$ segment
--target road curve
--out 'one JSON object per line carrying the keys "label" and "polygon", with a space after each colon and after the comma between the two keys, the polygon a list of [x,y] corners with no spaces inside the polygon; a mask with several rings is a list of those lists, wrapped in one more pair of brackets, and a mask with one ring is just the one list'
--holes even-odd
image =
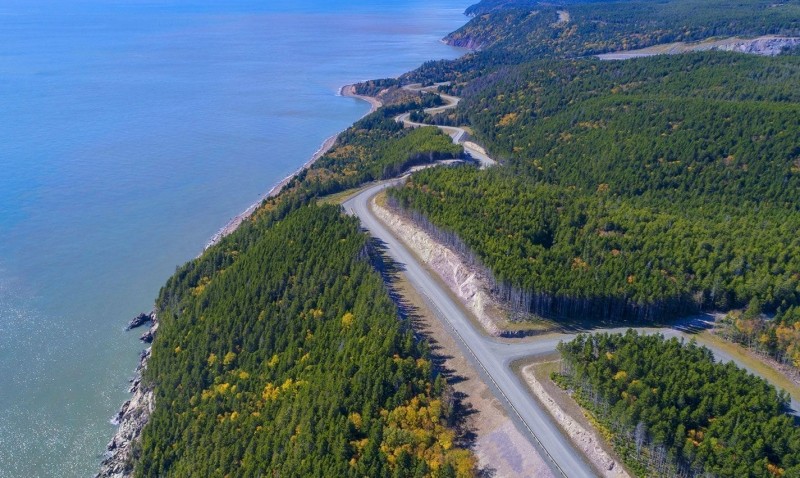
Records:
{"label": "road curve", "polygon": [[[477,329],[463,308],[402,243],[372,212],[369,205],[373,197],[382,190],[402,183],[404,177],[382,182],[361,191],[343,203],[344,211],[359,218],[364,228],[385,244],[387,254],[403,269],[408,280],[447,328],[452,331],[466,357],[474,364],[486,383],[501,402],[522,433],[549,459],[551,467],[555,473],[572,478],[596,476],[591,468],[529,392],[527,385],[511,370],[512,363],[523,359],[553,353],[559,342],[571,340],[577,334],[551,334],[513,343],[498,340]],[[684,320],[670,328],[641,327],[633,329],[641,333],[651,334],[659,333],[668,338],[675,337],[690,340],[692,336],[684,331],[708,328],[708,317],[698,316]],[[709,344],[703,344],[712,351],[718,362],[730,361],[756,375],[760,374],[724,351]],[[793,414],[800,416],[800,402],[793,396],[790,403]],[[629,327],[598,329],[597,332],[624,333]]]}
{"label": "road curve", "polygon": [[[467,131],[460,127],[432,125],[410,121],[410,113],[405,113],[396,117],[395,120],[404,124],[404,126],[413,128],[417,127],[432,126],[436,126],[452,138],[454,144],[461,144],[469,155],[474,159],[479,162],[482,169],[497,165],[496,161],[487,155],[485,150],[476,144],[465,140],[468,136]],[[429,114],[436,114],[456,107],[460,103],[460,98],[454,96],[441,93],[436,93],[445,101],[445,105],[425,109],[424,111]],[[416,85],[405,85],[404,89],[417,92],[426,91],[432,92],[437,85],[433,87],[424,88]]]}
{"label": "road curve", "polygon": [[447,290],[434,279],[430,272],[420,265],[409,250],[374,216],[369,206],[370,199],[383,189],[398,184],[402,179],[383,182],[366,189],[343,203],[344,211],[359,217],[364,228],[385,244],[387,253],[404,271],[408,280],[422,296],[441,321],[453,331],[466,357],[474,363],[486,382],[507,410],[517,426],[549,460],[552,469],[557,475],[579,478],[596,476],[590,465],[583,460],[582,456],[564,436],[546,412],[540,408],[526,386],[509,368],[509,356],[496,353],[496,348],[509,347],[485,336],[473,326],[464,310],[451,297]]}

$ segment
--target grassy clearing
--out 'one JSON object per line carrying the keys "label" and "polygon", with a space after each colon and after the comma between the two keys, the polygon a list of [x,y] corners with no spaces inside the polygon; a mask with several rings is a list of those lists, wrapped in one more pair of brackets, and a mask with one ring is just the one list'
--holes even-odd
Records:
{"label": "grassy clearing", "polygon": [[795,400],[800,400],[800,387],[793,382],[784,374],[763,361],[759,356],[739,345],[728,341],[711,333],[710,331],[705,331],[694,336],[700,344],[716,347],[727,353],[757,373],[762,377],[780,389],[785,389]]}
{"label": "grassy clearing", "polygon": [[509,320],[504,323],[502,329],[505,331],[512,333],[521,333],[524,335],[539,335],[544,333],[553,332],[560,330],[561,326],[552,320],[536,317],[521,321],[515,321]]}
{"label": "grassy clearing", "polygon": [[375,196],[373,200],[375,204],[381,207],[386,207],[386,191],[381,191]]}
{"label": "grassy clearing", "polygon": [[343,191],[318,198],[317,203],[321,205],[325,205],[329,204],[336,205],[340,205],[346,201],[351,197],[361,191],[367,187],[371,186],[373,184],[369,184],[358,188],[354,188]]}

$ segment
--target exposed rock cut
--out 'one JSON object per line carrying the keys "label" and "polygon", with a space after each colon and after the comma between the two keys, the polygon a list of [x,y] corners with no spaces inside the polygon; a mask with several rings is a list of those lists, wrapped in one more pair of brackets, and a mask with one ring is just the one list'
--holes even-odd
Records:
{"label": "exposed rock cut", "polygon": [[447,286],[474,315],[489,334],[500,337],[502,330],[499,324],[505,321],[500,312],[501,308],[491,294],[487,279],[472,267],[468,266],[457,253],[434,239],[411,221],[384,207],[373,203],[375,215],[391,229],[397,236],[402,238],[424,263],[433,269],[441,278]]}
{"label": "exposed rock cut", "polygon": [[529,365],[522,369],[523,376],[533,394],[558,424],[563,428],[570,439],[600,472],[604,478],[630,478],[630,476],[619,463],[614,460],[599,444],[601,439],[594,430],[587,430],[567,413],[547,391],[534,374],[533,366]]}

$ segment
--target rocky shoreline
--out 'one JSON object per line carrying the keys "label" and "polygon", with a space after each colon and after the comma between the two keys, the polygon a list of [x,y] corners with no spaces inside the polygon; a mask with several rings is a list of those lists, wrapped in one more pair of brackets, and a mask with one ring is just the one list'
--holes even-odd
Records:
{"label": "rocky shoreline", "polygon": [[[151,346],[141,352],[138,366],[132,379],[129,391],[132,395],[130,399],[125,402],[112,420],[118,427],[112,439],[107,446],[99,471],[94,478],[127,478],[133,474],[133,458],[135,446],[154,409],[155,403],[154,390],[143,383],[142,376],[151,354]],[[148,314],[142,313],[132,319],[125,330],[130,330],[149,323],[150,327],[139,339],[146,343],[151,343],[158,328],[157,314],[155,310]]]}
{"label": "rocky shoreline", "polygon": [[[129,391],[133,395],[120,408],[112,421],[118,427],[112,439],[108,444],[96,478],[127,478],[132,476],[136,444],[155,407],[154,390],[143,383],[142,376],[151,354],[151,346],[142,351]],[[338,136],[338,134],[327,139],[313,156],[296,172],[285,178],[272,188],[264,197],[236,216],[224,227],[214,235],[204,249],[211,247],[233,231],[258,208],[265,198],[276,196],[291,179],[308,167],[333,147]],[[132,319],[125,328],[126,332],[150,323],[150,327],[140,337],[141,342],[151,344],[158,328],[157,312],[154,310],[148,314],[143,312]],[[367,115],[377,110],[381,105],[379,100],[355,94],[355,85],[348,85],[341,88],[339,92],[341,96],[351,97],[368,102],[371,106]]]}

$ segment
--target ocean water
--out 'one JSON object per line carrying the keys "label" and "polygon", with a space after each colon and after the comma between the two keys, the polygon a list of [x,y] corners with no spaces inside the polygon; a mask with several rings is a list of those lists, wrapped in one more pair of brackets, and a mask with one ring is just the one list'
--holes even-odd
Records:
{"label": "ocean water", "polygon": [[398,75],[429,59],[453,58],[464,52],[440,44],[439,39],[467,21],[462,13],[471,0],[324,0],[207,1],[175,0],[3,0],[0,4],[0,477],[91,477],[114,430],[109,420],[123,401],[142,344],[136,340],[140,332],[123,333],[128,318],[150,308],[158,290],[177,265],[197,255],[211,235],[280,180],[303,164],[324,140],[366,113],[367,104],[337,96],[338,87],[358,80]]}

